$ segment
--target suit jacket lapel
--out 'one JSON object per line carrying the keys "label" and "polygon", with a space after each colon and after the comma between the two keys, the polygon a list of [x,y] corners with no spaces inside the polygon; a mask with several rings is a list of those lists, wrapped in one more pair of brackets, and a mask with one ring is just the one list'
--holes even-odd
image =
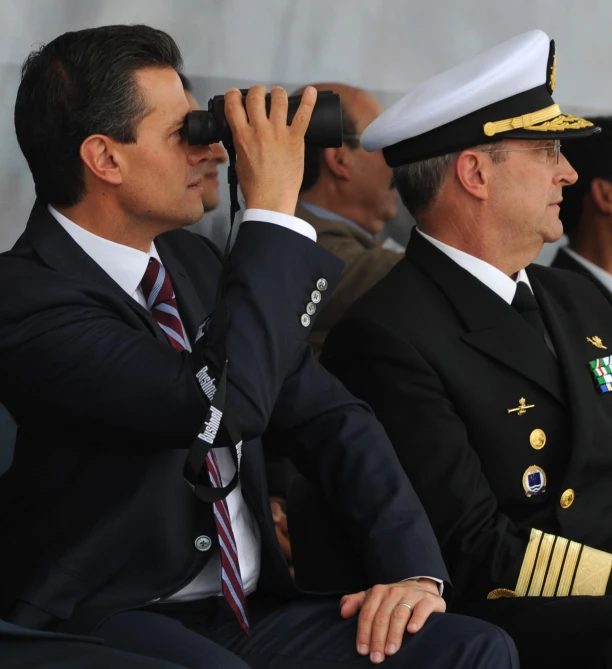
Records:
{"label": "suit jacket lapel", "polygon": [[37,253],[46,264],[62,274],[80,281],[92,282],[111,291],[136,313],[156,338],[167,342],[166,336],[157,324],[151,314],[130,296],[88,255],[80,247],[47,210],[45,205],[37,200],[31,213],[26,229],[26,237]]}
{"label": "suit jacket lapel", "polygon": [[490,289],[431,244],[415,230],[412,234],[405,256],[433,281],[443,292],[468,330],[462,338],[465,343],[524,376],[543,388],[564,405],[566,401],[563,391],[558,363],[544,342],[521,315]]}
{"label": "suit jacket lapel", "polygon": [[[577,310],[565,301],[563,294],[556,294],[554,284],[549,284],[544,288],[538,278],[537,269],[529,267],[527,271],[537,300],[543,313],[545,322],[557,354],[564,386],[567,391],[572,420],[572,461],[568,471],[577,471],[577,463],[589,450],[584,446],[591,442],[595,422],[587,418],[591,415],[595,392],[589,372],[585,369],[588,359],[580,357],[583,349],[579,345],[584,346],[586,329],[581,322]],[[592,359],[598,356],[592,354]]]}

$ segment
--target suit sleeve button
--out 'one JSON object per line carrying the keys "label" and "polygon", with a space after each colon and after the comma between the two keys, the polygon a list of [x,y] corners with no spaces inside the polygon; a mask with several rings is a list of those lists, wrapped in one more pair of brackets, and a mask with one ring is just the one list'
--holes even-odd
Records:
{"label": "suit sleeve button", "polygon": [[307,328],[310,324],[310,318],[308,314],[304,313],[301,317],[300,321],[302,326]]}
{"label": "suit sleeve button", "polygon": [[209,537],[205,535],[200,535],[202,536],[197,537],[195,541],[195,546],[198,551],[203,552],[208,551],[211,547],[212,543]]}

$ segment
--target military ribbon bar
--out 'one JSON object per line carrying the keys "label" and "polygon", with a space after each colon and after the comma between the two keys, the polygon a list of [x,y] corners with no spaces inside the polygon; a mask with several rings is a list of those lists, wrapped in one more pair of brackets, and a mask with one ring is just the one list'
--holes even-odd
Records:
{"label": "military ribbon bar", "polygon": [[588,365],[596,385],[597,390],[601,393],[605,393],[612,392],[612,356],[602,357],[588,362]]}

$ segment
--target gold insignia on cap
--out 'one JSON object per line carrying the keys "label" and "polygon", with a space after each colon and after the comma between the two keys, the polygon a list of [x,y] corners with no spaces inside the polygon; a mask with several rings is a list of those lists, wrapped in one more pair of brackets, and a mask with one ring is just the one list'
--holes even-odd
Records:
{"label": "gold insignia on cap", "polygon": [[533,408],[536,406],[533,404],[527,406],[525,398],[520,398],[519,402],[519,406],[514,408],[508,408],[507,411],[508,414],[516,412],[518,416],[524,415],[527,411],[527,409]]}
{"label": "gold insignia on cap", "polygon": [[507,119],[494,122],[487,122],[483,127],[483,131],[486,136],[491,137],[499,133],[508,132],[519,129],[537,132],[560,131],[581,129],[593,126],[593,123],[584,119],[570,115],[563,115],[558,104],[557,103],[538,111]]}
{"label": "gold insignia on cap", "polygon": [[594,125],[592,122],[572,115],[560,115],[560,116],[550,121],[548,121],[539,125],[534,125],[530,127],[524,127],[525,130],[542,132],[555,131],[576,130],[591,127]]}
{"label": "gold insignia on cap", "polygon": [[588,342],[600,349],[607,349],[607,348],[603,343],[601,338],[597,336],[592,336],[594,337],[586,337],[587,342]]}
{"label": "gold insignia on cap", "polygon": [[550,120],[560,115],[561,111],[557,103],[536,112],[494,122],[488,122],[483,127],[484,134],[490,137],[502,132],[506,132],[518,129],[528,129],[535,124]]}
{"label": "gold insignia on cap", "polygon": [[553,59],[550,76],[549,85],[549,89],[551,93],[554,92],[556,85],[556,54],[553,58]]}
{"label": "gold insignia on cap", "polygon": [[541,450],[545,446],[546,442],[546,435],[544,431],[538,428],[532,431],[529,438],[530,444],[535,450]]}

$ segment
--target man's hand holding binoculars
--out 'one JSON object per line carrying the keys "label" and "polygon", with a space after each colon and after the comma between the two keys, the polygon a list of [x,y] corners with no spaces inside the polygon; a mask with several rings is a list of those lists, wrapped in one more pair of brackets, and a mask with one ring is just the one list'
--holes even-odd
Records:
{"label": "man's hand holding binoculars", "polygon": [[245,110],[241,90],[231,88],[225,95],[225,115],[232,134],[237,157],[236,171],[247,209],[256,208],[294,215],[304,170],[304,137],[312,116],[317,97],[317,90],[309,86],[305,89],[299,106],[290,125],[287,124],[288,98],[286,91],[279,87],[272,88],[269,117],[265,105],[266,88],[262,86],[254,86],[248,91]]}

